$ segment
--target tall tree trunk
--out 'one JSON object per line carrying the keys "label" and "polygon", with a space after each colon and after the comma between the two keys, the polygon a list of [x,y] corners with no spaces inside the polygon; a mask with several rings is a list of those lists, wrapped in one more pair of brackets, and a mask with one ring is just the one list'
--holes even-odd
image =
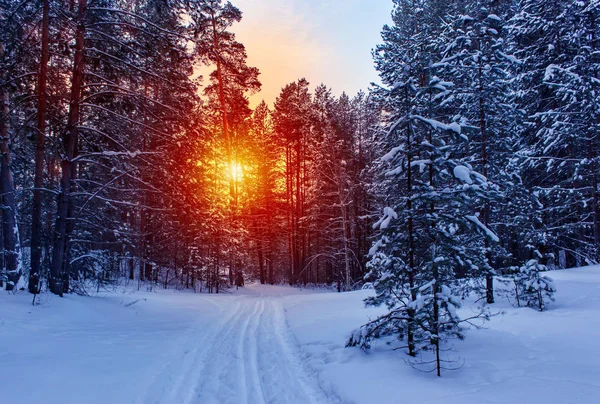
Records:
{"label": "tall tree trunk", "polygon": [[440,310],[438,298],[438,294],[440,293],[440,279],[437,262],[435,261],[436,257],[436,244],[434,243],[432,247],[432,258],[433,286],[432,284],[433,292],[433,330],[431,330],[433,335],[431,339],[435,347],[436,361],[436,373],[439,378],[441,375],[440,343],[440,338],[439,334],[440,328]]}
{"label": "tall tree trunk", "polygon": [[47,100],[46,94],[47,82],[47,74],[49,55],[49,0],[43,0],[42,34],[40,67],[39,69],[37,93],[38,97],[37,116],[37,126],[35,160],[34,189],[33,193],[32,210],[31,245],[31,264],[29,278],[29,291],[34,294],[39,293],[40,270],[42,250],[41,240],[42,226],[41,220],[43,197],[42,191],[45,159],[46,114]]}
{"label": "tall tree trunk", "polygon": [[[263,252],[263,244],[262,239],[257,242],[257,249],[259,265],[260,281],[261,284],[265,284],[266,282],[265,269],[264,265]],[[258,237],[262,237],[262,234],[261,236]]]}
{"label": "tall tree trunk", "polygon": [[130,280],[134,280],[135,278],[134,274],[135,272],[135,261],[133,257],[129,257],[128,261],[129,277]]}
{"label": "tall tree trunk", "polygon": [[344,187],[346,186],[345,177],[342,173],[342,169],[340,166],[338,184],[338,189],[341,213],[342,225],[342,232],[344,255],[344,282],[345,290],[349,291],[351,287],[351,267],[350,244],[350,238],[348,232],[348,209],[346,203],[346,198],[344,194]]}
{"label": "tall tree trunk", "polygon": [[[416,301],[415,274],[415,242],[414,238],[415,234],[414,228],[412,206],[413,187],[412,180],[412,150],[411,146],[412,138],[412,126],[409,121],[407,128],[407,149],[406,153],[407,159],[407,172],[406,207],[408,214],[409,259],[409,271],[408,276],[411,298],[412,301]],[[414,331],[415,327],[414,320],[415,312],[413,308],[408,308],[408,314],[410,318],[407,329],[407,338],[409,353],[410,356],[416,356],[416,345],[414,339]]]}
{"label": "tall tree trunk", "polygon": [[590,136],[590,140],[588,142],[588,157],[592,163],[590,168],[592,177],[592,190],[591,207],[593,222],[593,228],[594,244],[597,249],[600,245],[600,224],[598,214],[599,205],[598,186],[598,181],[597,166],[595,158],[593,154],[594,153],[594,149],[592,141]]}
{"label": "tall tree trunk", "polygon": [[[218,86],[219,100],[221,111],[221,115],[223,134],[225,139],[228,177],[229,177],[229,195],[230,217],[230,224],[235,223],[236,201],[235,182],[233,173],[234,167],[231,136],[230,131],[228,126],[227,109],[225,94],[225,86],[222,66],[220,58],[220,43],[218,35],[218,30],[216,17],[213,11],[211,15],[212,19],[212,30],[214,51],[216,55],[216,67]],[[230,260],[229,277],[230,286],[234,282],[233,263],[233,255]]]}
{"label": "tall tree trunk", "polygon": [[[227,110],[224,85],[221,62],[218,55],[216,63],[217,76],[218,84],[219,100],[221,111],[222,128],[225,140],[227,164],[229,181],[230,204],[233,204],[235,197],[235,182],[233,176],[233,166],[232,145],[230,133],[228,125]],[[213,14],[213,40],[215,51],[219,56],[219,43],[216,31],[217,30],[216,23]]]}
{"label": "tall tree trunk", "polygon": [[[592,117],[592,123],[589,127],[588,144],[588,157],[591,161],[592,187],[592,209],[593,225],[594,243],[596,249],[600,248],[600,228],[598,184],[598,167],[596,159],[597,154],[597,129],[600,124],[600,114],[596,113]],[[590,17],[588,34],[590,46],[592,52],[597,52],[595,29],[592,28],[596,27],[596,19],[594,13],[590,11],[589,16]],[[598,68],[593,69],[592,77],[597,80],[598,78]]]}
{"label": "tall tree trunk", "polygon": [[55,226],[54,243],[50,272],[49,285],[52,292],[61,296],[67,291],[63,288],[66,286],[65,278],[69,276],[63,272],[66,266],[66,262],[71,226],[68,222],[73,219],[68,216],[72,206],[71,195],[73,177],[76,171],[76,163],[74,159],[77,153],[78,135],[78,125],[80,118],[80,106],[84,67],[84,48],[85,28],[84,21],[87,5],[87,0],[78,0],[78,10],[76,34],[76,46],[73,69],[68,123],[66,132],[63,138],[64,156],[61,165],[62,172],[60,184],[60,191],[58,199],[58,209]]}
{"label": "tall tree trunk", "polygon": [[296,284],[298,275],[302,269],[301,254],[301,238],[302,236],[300,227],[302,203],[301,194],[301,136],[297,135],[296,142],[295,181],[295,241],[294,245],[295,253],[294,255],[295,259],[294,271],[292,274],[292,283]]}
{"label": "tall tree trunk", "polygon": [[267,265],[268,269],[267,270],[268,283],[272,285],[274,284],[273,273],[273,265],[272,261],[273,257],[273,239],[274,235],[272,229],[272,223],[271,200],[271,191],[269,187],[266,190],[267,193],[266,198],[267,226],[266,234],[267,240],[267,251],[266,255]]}
{"label": "tall tree trunk", "polygon": [[274,269],[273,265],[272,248],[270,244],[269,249],[269,250],[267,254],[268,277],[268,282],[270,285],[274,285]]}
{"label": "tall tree trunk", "polygon": [[[6,290],[12,290],[19,281],[21,274],[19,266],[19,257],[18,232],[16,218],[16,206],[13,179],[11,165],[9,123],[9,96],[7,91],[0,86],[0,102],[2,107],[0,111],[0,151],[1,155],[0,172],[0,186],[2,194],[2,223],[4,258],[4,262],[7,274],[7,279]],[[0,45],[0,58],[3,57],[4,51],[2,42]]]}
{"label": "tall tree trunk", "polygon": [[293,193],[291,152],[291,148],[288,141],[286,145],[286,191],[287,207],[286,212],[288,247],[288,258],[289,262],[288,271],[288,280],[290,285],[292,285],[292,275],[294,271],[293,237],[294,228],[293,223]]}
{"label": "tall tree trunk", "polygon": [[[483,67],[480,61],[478,70],[479,78],[479,121],[481,136],[481,153],[483,172],[483,177],[488,178],[488,167],[487,144],[487,139],[486,118],[484,106],[483,91]],[[494,303],[494,298],[493,273],[488,270],[486,274],[486,300],[488,304]],[[489,224],[490,213],[489,212],[489,205],[488,200],[484,201],[483,214],[483,223],[486,228]],[[486,258],[488,265],[491,265],[490,261],[489,244],[488,236],[485,238]]]}

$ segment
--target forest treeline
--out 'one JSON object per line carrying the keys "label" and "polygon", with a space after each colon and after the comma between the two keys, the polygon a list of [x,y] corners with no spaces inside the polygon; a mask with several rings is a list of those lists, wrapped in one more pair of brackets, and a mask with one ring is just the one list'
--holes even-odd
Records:
{"label": "forest treeline", "polygon": [[[337,283],[346,290],[362,278],[370,226],[366,211],[368,196],[361,173],[371,159],[367,130],[376,124],[376,114],[366,95],[334,97],[324,85],[311,94],[306,79],[286,85],[272,110],[264,102],[252,110],[247,97],[260,89],[259,70],[246,64],[246,51],[230,29],[243,17],[240,9],[221,0],[77,1],[1,1],[0,27],[2,117],[2,280],[10,291],[18,284],[37,294],[42,287],[60,295],[72,291],[84,293],[90,282],[99,288],[129,277],[143,285],[216,291],[233,283],[243,273],[264,282]],[[196,72],[209,69],[210,74],[201,79]]]}
{"label": "forest treeline", "polygon": [[[598,160],[600,125],[600,23],[600,3],[596,1],[492,0],[395,0],[392,25],[382,29],[382,44],[375,49],[374,60],[384,85],[371,94],[381,109],[382,133],[376,136],[384,151],[375,162],[375,197],[383,211],[376,230],[367,279],[372,279],[376,294],[365,301],[370,305],[385,305],[390,311],[355,331],[347,344],[369,348],[374,339],[393,336],[401,340],[414,366],[441,375],[441,369],[460,367],[448,339],[463,339],[466,329],[479,326],[491,315],[489,307],[500,293],[516,305],[546,310],[557,288],[544,272],[549,268],[562,268],[597,263],[600,232],[598,217]],[[481,303],[477,309],[458,311],[465,301]],[[425,351],[433,351],[433,356],[420,356]]]}
{"label": "forest treeline", "polygon": [[[372,55],[382,82],[363,94],[334,96],[328,87],[300,79],[285,86],[272,106],[262,103],[252,109],[248,97],[260,90],[259,70],[246,64],[246,50],[231,31],[243,13],[230,3],[219,0],[0,0],[0,113],[2,212],[2,280],[8,290],[24,286],[31,292],[80,293],[129,279],[144,287],[185,288],[215,293],[244,276],[264,283],[327,284],[349,291],[370,281],[378,292],[372,303],[393,307],[421,299],[432,304],[403,308],[402,314],[373,324],[354,338],[363,345],[386,332],[408,334],[410,353],[418,351],[418,339],[440,334],[441,312],[447,311],[447,333],[461,334],[451,306],[454,294],[480,293],[489,304],[494,302],[493,276],[510,275],[528,282],[548,267],[563,268],[598,262],[598,134],[600,127],[600,91],[599,6],[595,1],[501,0],[393,0],[392,19]],[[429,320],[418,321],[421,309],[428,312]],[[212,73],[198,78],[202,66]]]}

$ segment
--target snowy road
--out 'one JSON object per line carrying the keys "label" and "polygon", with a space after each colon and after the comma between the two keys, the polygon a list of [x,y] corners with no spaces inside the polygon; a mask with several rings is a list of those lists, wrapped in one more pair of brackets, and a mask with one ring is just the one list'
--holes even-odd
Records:
{"label": "snowy road", "polygon": [[316,380],[303,368],[298,347],[288,328],[280,296],[276,294],[276,289],[257,288],[246,290],[246,294],[211,299],[217,311],[222,312],[208,325],[205,317],[200,318],[175,344],[163,369],[155,375],[149,388],[138,404],[178,403],[187,404],[214,404],[327,403],[332,402],[319,388]]}
{"label": "snowy road", "polygon": [[[404,353],[382,342],[369,353],[343,347],[349,332],[386,308],[364,308],[363,299],[373,292],[367,290],[338,294],[276,286],[255,286],[220,294],[197,294],[168,290],[140,291],[133,285],[93,297],[66,295],[63,299],[46,293],[40,296],[40,305],[31,306],[31,295],[24,291],[16,294],[0,293],[0,353],[0,379],[5,387],[0,402],[15,404],[45,403],[50,404],[321,404],[329,403],[382,404],[444,403],[449,404],[495,403],[597,403],[600,390],[600,347],[600,266],[549,273],[557,282],[557,300],[549,311],[542,313],[526,308],[515,308],[505,299],[499,298],[493,309],[504,313],[496,316],[481,330],[470,329],[466,341],[456,342],[457,351],[464,363],[460,370],[444,372],[441,379],[432,374],[419,372],[406,364]],[[466,301],[462,313],[469,314],[471,309]]]}

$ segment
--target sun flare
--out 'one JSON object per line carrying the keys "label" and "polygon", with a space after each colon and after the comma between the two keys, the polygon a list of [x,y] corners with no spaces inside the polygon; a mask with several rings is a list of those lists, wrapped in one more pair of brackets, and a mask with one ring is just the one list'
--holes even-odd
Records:
{"label": "sun flare", "polygon": [[231,179],[235,182],[240,182],[243,180],[244,176],[244,172],[243,165],[238,162],[234,161],[229,164],[229,171],[228,175],[230,179]]}

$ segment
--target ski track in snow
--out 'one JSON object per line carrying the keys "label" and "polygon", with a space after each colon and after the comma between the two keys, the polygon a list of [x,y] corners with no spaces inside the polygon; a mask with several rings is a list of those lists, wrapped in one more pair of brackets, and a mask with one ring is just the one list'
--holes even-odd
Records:
{"label": "ski track in snow", "polygon": [[192,325],[165,355],[166,359],[163,368],[150,378],[151,382],[145,394],[136,404],[166,404],[171,403],[194,404],[322,404],[340,401],[335,395],[328,395],[320,389],[314,372],[307,371],[302,362],[299,348],[287,325],[281,297],[260,293],[256,295],[223,296],[227,304],[217,305],[224,312],[207,328],[206,319],[199,320],[197,324]]}
{"label": "ski track in snow", "polygon": [[[459,370],[444,372],[441,379],[433,374],[418,372],[404,362],[405,354],[382,341],[367,355],[357,349],[345,349],[344,344],[348,331],[385,312],[387,308],[365,308],[363,301],[374,292],[367,290],[344,293],[322,293],[281,286],[254,285],[217,294],[197,294],[159,290],[134,292],[132,288],[93,297],[40,295],[34,308],[28,292],[0,293],[0,344],[7,348],[0,355],[0,378],[5,385],[0,402],[15,404],[47,403],[51,404],[302,404],[351,403],[355,404],[442,403],[450,404],[495,403],[598,404],[600,372],[597,359],[600,355],[600,265],[548,272],[557,284],[556,300],[544,314],[528,308],[514,308],[508,300],[499,297],[491,312],[503,311],[480,330],[469,330],[467,340],[452,342],[465,365]],[[461,313],[469,315],[478,302],[467,299]],[[496,287],[499,292],[508,286],[498,283]]]}

